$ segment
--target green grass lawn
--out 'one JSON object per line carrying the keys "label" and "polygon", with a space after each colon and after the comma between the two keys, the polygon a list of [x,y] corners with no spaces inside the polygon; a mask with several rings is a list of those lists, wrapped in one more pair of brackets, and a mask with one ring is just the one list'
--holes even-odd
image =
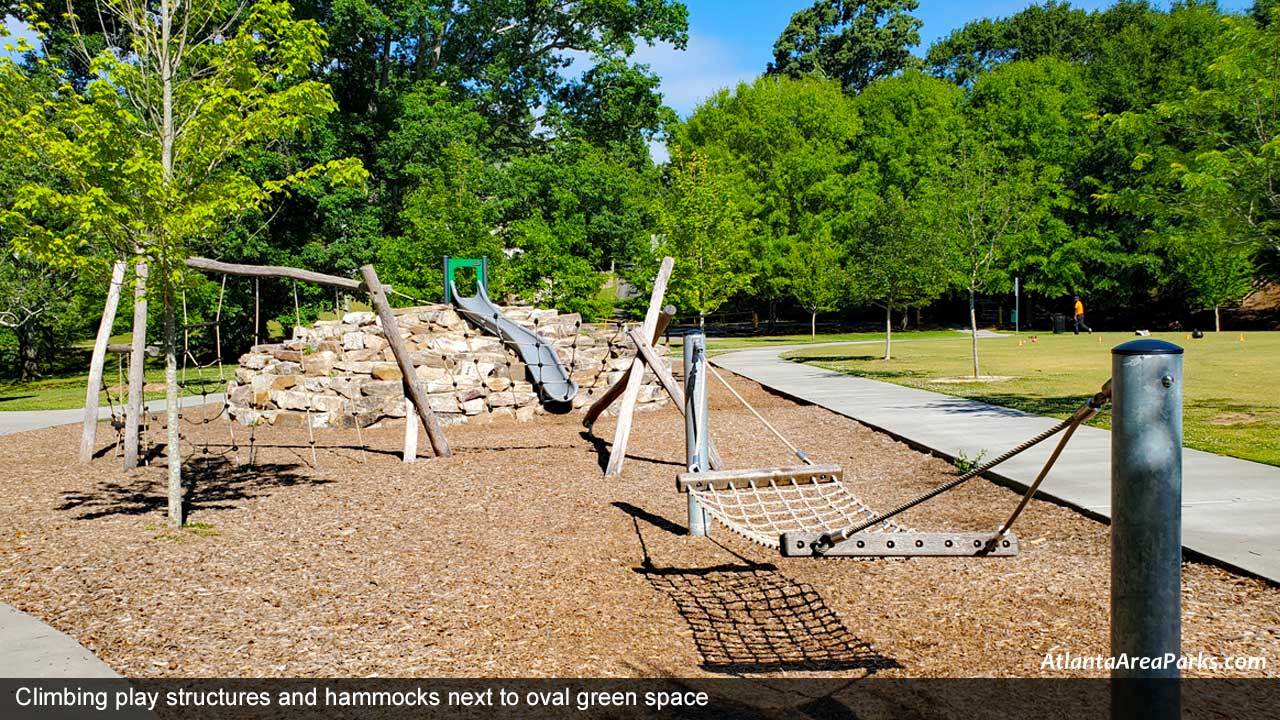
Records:
{"label": "green grass lawn", "polygon": [[[0,382],[0,411],[45,410],[80,408],[84,405],[87,362],[86,367],[82,373],[57,376],[26,383]],[[110,387],[111,401],[118,404],[121,400],[116,387],[118,380],[115,358],[111,355],[104,373],[104,383]],[[219,379],[218,369],[214,367],[203,370],[203,384],[209,393],[223,392],[226,384]],[[151,366],[154,361],[149,361],[144,375],[146,384],[164,384],[164,373],[162,365]],[[188,369],[186,376],[187,395],[199,394],[201,385],[200,375],[193,369]],[[146,400],[164,398],[163,391],[145,393]],[[224,365],[224,373],[227,378],[233,377],[236,365]],[[106,393],[100,393],[100,406],[106,406],[108,401]]]}
{"label": "green grass lawn", "polygon": [[[969,338],[955,334],[945,339],[895,343],[893,360],[882,361],[882,348],[874,345],[815,348],[786,355],[790,358],[855,375],[1006,406],[1041,415],[1066,418],[1110,376],[1111,347],[1135,338],[1132,334],[1114,333],[1038,335],[1038,343],[1029,342],[1030,334],[1022,334],[1023,345],[1013,336],[980,340],[979,348],[982,373],[996,378],[977,382],[967,381],[972,372]],[[1280,394],[1276,383],[1280,365],[1280,332],[1247,332],[1243,343],[1236,332],[1224,332],[1196,340],[1185,339],[1185,333],[1159,333],[1155,336],[1187,348],[1184,363],[1184,438],[1188,447],[1280,466]],[[1109,414],[1104,411],[1092,424],[1109,428]]]}

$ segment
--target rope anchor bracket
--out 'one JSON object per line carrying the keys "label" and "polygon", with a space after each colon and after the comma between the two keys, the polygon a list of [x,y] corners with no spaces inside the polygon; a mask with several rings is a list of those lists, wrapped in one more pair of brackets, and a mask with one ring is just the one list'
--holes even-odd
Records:
{"label": "rope anchor bracket", "polygon": [[[973,557],[1005,557],[1018,555],[1019,545],[1016,535],[1008,533],[998,538],[995,532],[905,532],[881,532],[857,534],[841,542],[829,546],[823,532],[788,532],[779,536],[782,557],[903,557],[922,556]],[[996,547],[989,547],[994,539]]]}

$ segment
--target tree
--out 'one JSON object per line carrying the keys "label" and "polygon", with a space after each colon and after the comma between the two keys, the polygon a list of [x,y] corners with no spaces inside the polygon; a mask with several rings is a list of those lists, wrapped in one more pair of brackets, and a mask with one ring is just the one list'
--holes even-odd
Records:
{"label": "tree", "polygon": [[869,204],[869,193],[861,191],[854,153],[862,127],[853,103],[834,81],[767,76],[718,93],[697,108],[689,119],[672,130],[672,147],[681,153],[698,153],[720,175],[730,178],[737,191],[732,198],[752,222],[751,255],[754,296],[768,303],[770,323],[774,319],[776,303],[787,297],[792,276],[785,264],[792,244],[805,233],[812,220]]}
{"label": "tree", "polygon": [[811,315],[811,337],[816,336],[816,320],[818,313],[836,310],[848,295],[848,285],[849,277],[843,265],[844,258],[840,246],[832,239],[831,228],[826,224],[816,220],[810,224],[818,225],[811,233],[793,243],[784,265],[789,278],[789,286],[792,297]]}
{"label": "tree", "polygon": [[75,270],[33,262],[26,254],[10,253],[0,259],[0,327],[11,331],[17,340],[16,375],[22,381],[32,380],[40,375],[43,362],[51,353],[55,338],[65,340],[68,333],[54,331],[67,325],[69,310],[75,307],[76,299],[72,292],[78,278]]}
{"label": "tree", "polygon": [[658,249],[675,259],[676,267],[669,284],[669,293],[679,306],[697,313],[700,327],[705,326],[705,317],[739,292],[749,287],[753,276],[750,271],[747,240],[752,230],[751,224],[730,198],[732,191],[727,179],[711,170],[703,157],[696,152],[686,157],[673,157],[673,181],[662,218],[662,234]]}
{"label": "tree", "polygon": [[891,359],[891,347],[893,311],[927,303],[941,295],[949,285],[951,265],[947,243],[934,226],[932,215],[935,209],[929,207],[911,206],[898,188],[890,188],[864,226],[862,233],[851,243],[850,270],[855,296],[876,303],[885,309],[885,360]]}
{"label": "tree", "polygon": [[1177,238],[1171,243],[1170,254],[1175,272],[1185,285],[1196,302],[1202,307],[1212,307],[1214,314],[1215,332],[1221,332],[1220,306],[1242,300],[1252,290],[1253,265],[1247,248],[1236,242],[1231,242],[1223,229],[1206,223],[1201,225],[1194,236]]}
{"label": "tree", "polygon": [[[1280,103],[1280,33],[1244,18],[1228,18],[1223,53],[1210,65],[1207,87],[1190,89],[1182,97],[1155,105],[1155,119],[1192,145],[1188,150],[1140,155],[1139,162],[1154,160],[1165,166],[1156,170],[1174,184],[1174,195],[1165,207],[1186,217],[1209,219],[1235,229],[1262,247],[1280,251],[1280,113],[1275,112]],[[1273,20],[1280,17],[1279,7],[1271,9]]]}
{"label": "tree", "polygon": [[942,178],[931,200],[938,209],[939,228],[952,240],[953,283],[967,293],[972,344],[973,376],[980,377],[976,307],[976,294],[1004,283],[1006,266],[1020,236],[1032,223],[1034,181],[1032,172],[1025,166],[1019,166],[971,136],[961,143],[954,159],[943,171]]}
{"label": "tree", "polygon": [[[1074,8],[1067,2],[1052,0],[1039,5],[1032,5],[1010,17],[997,19],[981,19],[968,23],[932,45],[926,53],[925,63],[935,75],[948,78],[960,85],[971,85],[977,78],[1001,64],[1019,60],[1031,60],[1042,57],[1054,57],[1069,61],[1081,61],[1088,58],[1096,41],[1092,18],[1089,12]],[[1117,7],[1132,6],[1122,1]]]}
{"label": "tree", "polygon": [[[327,85],[306,79],[321,58],[326,36],[315,22],[295,19],[287,2],[260,0],[246,7],[207,0],[122,1],[99,4],[98,11],[121,29],[120,43],[93,54],[84,34],[74,46],[86,59],[92,78],[81,91],[68,81],[39,103],[6,102],[0,107],[9,146],[22,148],[23,159],[48,170],[47,181],[25,183],[0,213],[0,221],[21,249],[55,265],[81,265],[93,243],[106,243],[116,254],[135,254],[157,268],[164,313],[169,522],[178,527],[183,519],[174,310],[174,293],[186,255],[193,246],[219,233],[227,223],[305,181],[325,176],[339,183],[361,183],[366,173],[357,161],[338,161],[286,170],[284,178],[260,180],[247,173],[241,161],[253,160],[271,142],[300,135],[335,107]],[[38,81],[37,74],[5,57],[0,60],[0,75],[8,86],[22,87]]]}
{"label": "tree", "polygon": [[838,80],[846,91],[856,93],[877,79],[889,76],[908,66],[912,59],[910,48],[920,42],[919,29],[924,23],[910,13],[918,7],[918,0],[819,0],[813,6],[795,13],[774,45],[774,58],[767,68],[768,73],[796,77],[813,74]]}

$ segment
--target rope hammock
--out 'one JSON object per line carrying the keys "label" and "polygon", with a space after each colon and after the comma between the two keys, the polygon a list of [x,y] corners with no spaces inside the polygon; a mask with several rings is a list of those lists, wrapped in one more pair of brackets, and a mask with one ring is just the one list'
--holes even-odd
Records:
{"label": "rope hammock", "polygon": [[[775,468],[753,471],[753,479],[724,479],[723,483],[718,482],[720,473],[696,473],[697,477],[685,476],[691,484],[689,491],[705,511],[735,533],[766,547],[779,550],[779,537],[788,532],[809,532],[837,527],[845,527],[874,518],[876,513],[841,482],[842,470],[835,465],[811,465],[804,468]],[[899,532],[907,530],[891,519],[872,526],[868,532]]]}
{"label": "rope hammock", "polygon": [[[1110,381],[1069,418],[982,465],[884,513],[875,512],[844,485],[839,465],[817,465],[770,423],[709,364],[712,375],[804,463],[802,467],[681,473],[677,488],[690,494],[705,512],[739,535],[789,556],[843,556],[870,557],[896,555],[1002,556],[1017,554],[1018,544],[1010,529],[1030,501],[1078,427],[1093,418],[1110,398]],[[951,532],[921,533],[902,526],[893,518],[962,484],[1060,432],[1064,434],[1014,511],[994,533]]]}

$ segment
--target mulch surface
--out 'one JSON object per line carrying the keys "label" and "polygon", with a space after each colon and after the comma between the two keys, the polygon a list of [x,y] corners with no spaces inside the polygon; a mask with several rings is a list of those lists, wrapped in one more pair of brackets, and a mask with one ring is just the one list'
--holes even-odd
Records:
{"label": "mulch surface", "polygon": [[[1108,650],[1108,529],[1065,508],[1034,501],[1018,524],[1023,553],[1009,559],[786,560],[717,526],[711,540],[684,536],[685,500],[673,487],[683,460],[684,422],[671,406],[637,416],[623,475],[605,480],[600,470],[615,421],[605,418],[586,436],[578,414],[446,428],[454,457],[400,463],[401,427],[366,428],[364,462],[355,431],[316,431],[318,466],[312,468],[306,430],[260,429],[255,432],[256,463],[247,465],[247,428],[237,427],[240,465],[230,451],[226,419],[183,427],[189,440],[190,529],[165,529],[163,462],[123,475],[110,449],[89,465],[75,463],[79,429],[69,425],[0,439],[0,598],[68,633],[126,676],[687,676],[738,674],[879,676],[1100,676],[1106,672],[1041,669],[1047,652],[1102,656]],[[793,403],[738,377],[734,385],[816,460],[844,465],[847,484],[874,508],[887,508],[954,475],[950,465],[821,408]],[[1183,575],[1183,654],[1267,657],[1266,675],[1280,675],[1280,589],[1209,566],[1187,563]],[[990,530],[1019,500],[1014,492],[978,479],[903,517],[919,529]],[[787,451],[721,388],[711,388],[715,442],[731,468],[790,464]],[[99,436],[104,445],[114,433],[104,423]]]}

